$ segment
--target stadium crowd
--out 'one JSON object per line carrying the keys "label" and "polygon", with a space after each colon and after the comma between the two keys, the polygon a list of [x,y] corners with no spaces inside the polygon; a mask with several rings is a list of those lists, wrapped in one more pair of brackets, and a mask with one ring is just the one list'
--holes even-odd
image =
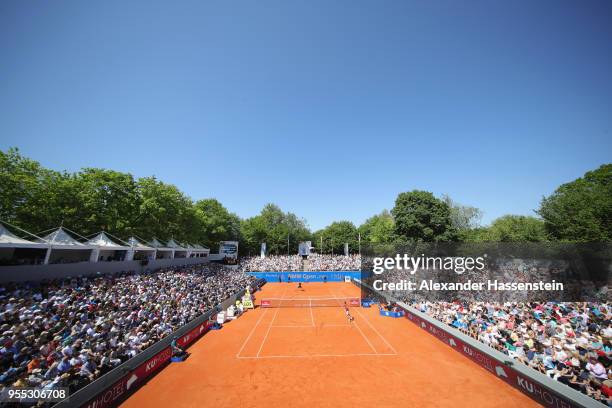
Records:
{"label": "stadium crowd", "polygon": [[310,270],[317,271],[358,271],[361,267],[361,257],[358,255],[351,255],[347,256],[341,255],[324,255],[312,254],[308,259]]}
{"label": "stadium crowd", "polygon": [[413,305],[430,316],[460,330],[466,334],[543,373],[612,407],[612,369],[611,365],[612,349],[612,306],[606,303],[596,304],[566,302],[562,303],[543,302],[533,303],[443,302],[418,302]]}
{"label": "stadium crowd", "polygon": [[[581,286],[566,284],[565,294],[573,293],[575,298],[591,300],[588,302],[550,302],[551,296],[545,292],[515,291],[493,293],[489,291],[393,291],[387,292],[397,299],[405,301],[426,314],[535,369],[546,375],[588,395],[612,407],[612,305],[608,301],[607,291],[599,292],[583,282]],[[561,274],[568,268],[568,264],[559,261],[518,259],[493,262],[483,271],[460,275],[451,271],[449,275],[445,275],[436,270],[428,271],[428,279],[463,283],[470,279],[480,282],[495,279],[504,282],[535,282],[540,280],[549,281]],[[383,276],[387,282],[396,282],[404,279],[415,281],[422,279],[406,271],[394,269],[386,272]]]}
{"label": "stadium crowd", "polygon": [[16,284],[0,287],[0,385],[43,388],[68,387],[73,392],[127,360],[213,307],[231,295],[254,283],[254,278],[235,270],[231,270],[216,264],[205,264],[192,266],[169,268],[141,274],[127,273],[89,277],[69,278],[32,284]]}
{"label": "stadium crowd", "polygon": [[247,272],[269,272],[292,271],[301,271],[305,268],[309,271],[355,271],[360,270],[361,264],[361,257],[358,255],[351,255],[347,256],[341,255],[328,255],[310,254],[305,262],[309,264],[303,263],[302,257],[298,255],[269,255],[263,258],[257,257],[243,258],[240,262],[240,270]]}
{"label": "stadium crowd", "polygon": [[299,271],[302,267],[302,258],[298,255],[285,256],[277,255],[279,256],[269,255],[264,258],[258,257],[249,257],[241,259],[239,269],[244,272],[257,272],[270,271],[274,272],[283,271]]}

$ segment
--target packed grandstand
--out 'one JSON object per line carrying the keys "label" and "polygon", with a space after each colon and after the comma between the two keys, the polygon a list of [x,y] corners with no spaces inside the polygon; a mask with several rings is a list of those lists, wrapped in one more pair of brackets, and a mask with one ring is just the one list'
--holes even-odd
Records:
{"label": "packed grandstand", "polygon": [[240,265],[241,270],[247,272],[273,272],[302,271],[307,269],[309,271],[356,271],[360,270],[361,264],[361,258],[357,255],[342,256],[311,254],[307,259],[307,265],[301,256],[297,255],[273,256],[268,256],[264,258],[258,257],[251,257],[242,259]]}
{"label": "packed grandstand", "polygon": [[[140,274],[129,273],[4,285],[0,289],[0,384],[48,388],[60,386],[67,387],[73,392],[119,365],[202,314],[233,294],[254,283],[249,271],[298,271],[303,265],[303,259],[297,255],[243,258],[238,268],[230,268],[212,263],[163,269]],[[475,301],[471,302],[412,302],[415,308],[530,367],[605,404],[612,400],[612,368],[610,364],[612,349],[612,306],[608,303],[498,303]],[[354,271],[360,268],[360,256],[311,255],[308,260],[310,271]]]}
{"label": "packed grandstand", "polygon": [[36,283],[0,285],[0,384],[24,387],[50,388],[69,387],[70,394],[128,360],[229,297],[255,282],[253,278],[239,271],[228,269],[213,262],[194,266],[168,268],[142,274],[126,273],[89,277],[61,279]]}

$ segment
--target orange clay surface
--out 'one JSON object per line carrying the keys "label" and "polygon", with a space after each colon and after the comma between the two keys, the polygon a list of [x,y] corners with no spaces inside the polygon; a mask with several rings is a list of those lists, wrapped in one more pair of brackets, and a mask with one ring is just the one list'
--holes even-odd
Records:
{"label": "orange clay surface", "polygon": [[[379,316],[377,308],[350,308],[355,322],[349,323],[341,307],[302,307],[298,308],[259,308],[248,311],[236,320],[225,324],[222,330],[209,332],[189,348],[190,357],[182,363],[170,363],[121,405],[128,408],[155,407],[264,407],[273,408],[296,407],[510,407],[539,406],[533,401],[407,320]],[[296,283],[268,283],[256,295],[256,305],[263,298],[294,298],[359,297],[360,291],[352,283],[306,283],[303,290],[299,290]]]}

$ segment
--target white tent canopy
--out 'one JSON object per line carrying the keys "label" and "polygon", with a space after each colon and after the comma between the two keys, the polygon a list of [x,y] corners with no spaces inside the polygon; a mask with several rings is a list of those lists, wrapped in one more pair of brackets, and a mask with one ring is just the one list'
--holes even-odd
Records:
{"label": "white tent canopy", "polygon": [[127,241],[127,242],[133,250],[140,251],[153,251],[156,249],[153,247],[144,245],[144,244],[134,237],[130,237]]}
{"label": "white tent canopy", "polygon": [[159,250],[172,250],[172,248],[165,246],[162,242],[155,238],[154,238],[147,244],[150,246]]}
{"label": "white tent canopy", "polygon": [[50,245],[50,250],[45,259],[45,264],[50,263],[63,263],[84,262],[92,259],[92,254],[95,247],[78,241],[74,238],[63,228],[60,227],[37,241],[47,243]]}
{"label": "white tent canopy", "polygon": [[170,239],[167,243],[167,247],[170,248],[172,248],[176,250],[185,250],[187,249],[177,243],[174,239]]}
{"label": "white tent canopy", "polygon": [[84,262],[148,260],[155,259],[168,259],[192,257],[206,257],[210,250],[197,244],[180,243],[171,238],[166,245],[154,237],[150,242],[145,243],[134,236],[130,237],[126,242],[105,232],[100,232],[85,242],[79,241],[74,237],[79,235],[65,228],[60,227],[41,237],[15,227],[13,227],[33,237],[33,241],[21,238],[9,230],[4,224],[0,221],[0,263],[19,264],[50,264]]}
{"label": "white tent canopy", "polygon": [[42,243],[29,241],[18,237],[9,231],[4,225],[0,223],[0,247],[23,248],[48,249],[48,245],[46,243]]}
{"label": "white tent canopy", "polygon": [[76,240],[61,227],[38,240],[41,242],[45,242],[53,246],[60,246],[71,247],[75,247],[75,249],[89,249],[93,247],[82,243]]}
{"label": "white tent canopy", "polygon": [[169,248],[171,247],[166,246],[156,238],[153,238],[148,244],[152,247],[156,249],[156,259],[163,259],[174,258],[174,248]]}
{"label": "white tent canopy", "polygon": [[100,232],[99,234],[89,240],[86,244],[100,247],[100,249],[109,250],[128,250],[129,248],[128,246],[124,246],[116,243],[112,240],[108,236],[105,232]]}
{"label": "white tent canopy", "polygon": [[37,264],[44,263],[49,251],[49,245],[45,243],[35,242],[20,238],[7,229],[1,222],[0,224],[0,263],[5,264]]}

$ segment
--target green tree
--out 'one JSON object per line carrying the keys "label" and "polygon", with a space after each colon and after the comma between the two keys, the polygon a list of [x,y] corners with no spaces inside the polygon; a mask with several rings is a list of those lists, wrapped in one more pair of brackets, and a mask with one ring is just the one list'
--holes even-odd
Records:
{"label": "green tree", "polygon": [[384,210],[379,214],[375,215],[367,219],[358,229],[358,231],[361,235],[361,242],[375,244],[384,244],[393,242],[394,238],[394,221],[392,216],[388,210]]}
{"label": "green tree", "polygon": [[459,240],[463,242],[487,242],[491,241],[490,230],[488,227],[475,227],[477,228],[467,229],[459,231]]}
{"label": "green tree", "polygon": [[482,235],[480,239],[484,241],[497,242],[538,242],[547,240],[547,235],[545,230],[543,221],[535,217],[514,215],[506,215],[494,220],[489,228]]}
{"label": "green tree", "polygon": [[305,241],[311,239],[311,234],[304,220],[298,218],[295,214],[289,213],[284,213],[277,205],[271,204],[267,204],[262,210],[260,214],[245,220],[241,223],[240,230],[243,241],[241,248],[242,253],[251,255],[259,253],[261,243],[266,242],[268,253],[277,254],[297,254],[298,241]]}
{"label": "green tree", "polygon": [[313,243],[316,248],[320,247],[321,238],[322,236],[323,244],[323,252],[325,253],[344,254],[344,244],[348,242],[350,253],[358,253],[358,233],[357,229],[353,223],[349,221],[338,221],[331,224],[323,229],[316,232],[313,237],[314,243]]}
{"label": "green tree", "polygon": [[452,225],[450,208],[445,202],[435,197],[432,193],[424,191],[414,190],[410,192],[400,193],[395,201],[395,205],[391,212],[395,221],[395,232],[396,236],[403,240],[412,240],[430,242],[442,242],[451,241],[457,238],[457,233],[456,228]]}
{"label": "green tree", "polygon": [[267,233],[267,228],[262,217],[260,216],[256,216],[241,221],[240,226],[240,234],[242,238],[239,248],[240,253],[244,255],[254,255],[259,253],[260,246],[264,241],[268,245],[267,240],[268,236]]}
{"label": "green tree", "polygon": [[134,224],[138,215],[138,211],[141,201],[136,182],[131,174],[123,173],[110,170],[91,168],[87,168],[76,174],[77,197],[80,205],[78,209],[80,219],[82,223],[78,228],[79,232],[84,235],[92,234],[102,230],[109,231],[116,235],[123,236],[130,235],[134,230]]}
{"label": "green tree", "polygon": [[473,229],[478,227],[482,218],[482,211],[475,207],[463,205],[456,202],[448,195],[443,195],[442,200],[446,203],[450,210],[450,215],[452,224],[458,232],[459,231]]}
{"label": "green tree", "polygon": [[[138,179],[138,189],[140,197],[139,204],[137,211],[138,214],[134,223],[134,232],[145,239],[156,237],[162,240],[167,240],[173,237],[180,241],[198,241],[200,225],[192,201],[175,186],[161,182],[154,177],[147,177]],[[185,228],[196,228],[191,230]]]}
{"label": "green tree", "polygon": [[558,187],[552,195],[542,200],[538,213],[543,218],[545,227],[549,234],[556,239],[564,241],[587,242],[612,242],[612,164],[606,164],[593,171],[589,171],[582,177]]}
{"label": "green tree", "polygon": [[76,175],[45,170],[41,174],[41,184],[31,192],[29,199],[20,206],[17,211],[19,222],[24,228],[35,233],[45,231],[63,225],[80,230],[84,223],[82,210],[83,208]]}
{"label": "green tree", "polygon": [[197,240],[212,249],[217,249],[220,241],[231,240],[238,240],[240,232],[240,220],[237,215],[230,213],[217,199],[204,199],[196,202],[194,206],[197,216],[201,222],[200,238]]}
{"label": "green tree", "polygon": [[38,162],[29,159],[22,156],[17,148],[11,148],[6,152],[0,151],[0,218],[8,222],[19,223],[20,221],[18,215],[20,208],[31,200],[34,195],[38,194],[43,187],[44,170]]}

